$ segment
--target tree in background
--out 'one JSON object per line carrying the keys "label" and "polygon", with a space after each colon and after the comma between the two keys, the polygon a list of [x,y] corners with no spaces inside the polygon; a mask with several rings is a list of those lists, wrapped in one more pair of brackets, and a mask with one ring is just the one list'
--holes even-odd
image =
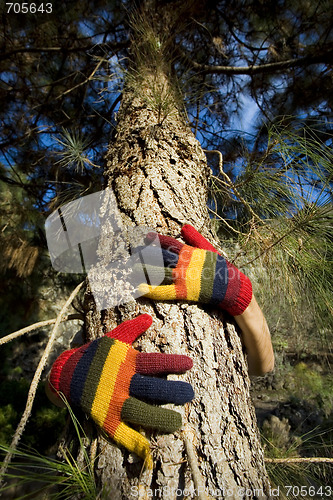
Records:
{"label": "tree in background", "polygon": [[[248,261],[277,248],[281,242],[304,247],[315,224],[317,236],[330,213],[316,204],[308,193],[315,188],[315,201],[330,200],[331,171],[329,166],[316,165],[316,171],[302,151],[298,161],[280,163],[277,151],[268,167],[265,160],[279,143],[262,128],[247,154],[234,144],[245,144],[228,131],[231,119],[249,95],[256,101],[265,124],[277,115],[293,115],[277,127],[277,135],[300,116],[322,119],[316,138],[319,149],[330,145],[330,88],[328,84],[332,50],[329,9],[323,1],[311,6],[308,2],[189,2],[185,7],[175,2],[141,2],[144,13],[133,29],[128,14],[132,2],[102,2],[67,2],[65,6],[55,6],[52,16],[44,14],[37,26],[34,16],[3,15],[2,79],[1,86],[3,91],[1,116],[3,128],[1,180],[8,189],[15,187],[26,193],[25,202],[33,205],[31,212],[46,215],[64,202],[102,188],[104,170],[106,184],[112,187],[129,223],[143,223],[176,235],[183,222],[191,222],[211,236],[206,206],[208,187],[219,187],[214,209],[223,228],[236,235],[247,253],[250,242],[255,252]],[[152,308],[172,345],[182,347],[185,334],[200,360],[199,380],[204,371],[213,386],[200,395],[188,418],[200,439],[195,445],[207,462],[197,459],[209,488],[235,484],[235,478],[248,488],[268,488],[256,434],[253,411],[242,403],[249,400],[247,376],[238,337],[233,328],[225,325],[224,336],[216,335],[221,321],[213,315],[205,316],[194,306],[145,305]],[[164,437],[157,440],[158,464],[152,484],[170,484],[170,466],[177,485],[179,477],[190,482],[188,470],[182,465],[184,451],[181,438]],[[107,484],[124,475],[121,451],[103,444],[99,462],[100,481]],[[117,312],[108,311],[101,319],[87,299],[86,321],[88,338],[134,313],[130,306]],[[206,169],[203,153],[189,130],[190,125],[204,147],[227,152],[223,169],[218,152],[207,155],[215,177]],[[293,253],[290,264],[302,271],[298,257],[305,253]],[[46,248],[42,232],[34,231],[38,246]],[[150,347],[163,348],[163,330]],[[138,466],[126,464],[126,473],[136,475]],[[128,492],[135,479],[116,486]],[[26,242],[32,247],[32,235],[23,227]],[[170,314],[178,326],[177,333],[171,333]],[[22,267],[24,250],[22,245],[21,260],[18,253],[16,268]],[[15,218],[10,229],[17,236],[19,227]],[[303,188],[303,200],[290,185]],[[206,347],[213,357],[207,360],[203,353]],[[214,424],[215,413],[221,411],[218,424]],[[220,373],[217,377],[214,355],[218,361]],[[225,352],[233,353],[230,366]],[[115,114],[121,100],[116,129]],[[201,330],[195,330],[199,314]],[[240,442],[246,451],[240,458]],[[8,236],[8,227],[4,226],[3,237]],[[102,167],[107,144],[106,166]],[[18,203],[11,206],[20,211]],[[300,133],[293,137],[299,142]]]}
{"label": "tree in background", "polygon": [[[115,125],[115,116],[129,59],[128,14],[132,2],[101,1],[92,2],[69,1],[65,6],[54,6],[51,14],[40,14],[36,24],[36,15],[8,14],[3,5],[1,58],[2,70],[1,86],[2,160],[7,170],[0,175],[5,182],[18,183],[30,189],[29,198],[39,200],[38,208],[49,210],[49,201],[57,196],[60,202],[77,196],[101,181],[103,152]],[[332,59],[332,40],[329,2],[288,2],[194,2],[187,20],[177,29],[171,54],[173,70],[185,100],[189,121],[204,147],[223,150],[224,154],[230,149],[236,153],[238,149],[231,140],[238,134],[229,127],[235,125],[235,114],[256,102],[259,107],[257,124],[286,115],[321,120],[321,129],[330,130],[331,101],[330,66]],[[263,151],[266,132],[260,144],[251,144]],[[29,178],[17,178],[23,171]],[[58,156],[60,151],[68,155]]]}

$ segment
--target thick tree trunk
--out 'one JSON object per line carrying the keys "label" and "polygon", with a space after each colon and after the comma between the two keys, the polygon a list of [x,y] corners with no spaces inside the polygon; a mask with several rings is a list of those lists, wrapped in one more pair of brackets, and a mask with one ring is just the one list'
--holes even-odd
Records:
{"label": "thick tree trunk", "polygon": [[[113,328],[120,322],[146,311],[153,316],[153,325],[135,345],[146,352],[164,352],[190,355],[194,362],[193,370],[181,377],[192,384],[195,392],[195,400],[184,407],[176,408],[183,414],[183,430],[171,435],[151,434],[144,430],[151,442],[154,462],[153,472],[141,471],[142,461],[100,437],[95,461],[98,480],[107,493],[107,498],[119,499],[140,498],[161,498],[169,500],[184,498],[268,498],[269,488],[254,412],[249,393],[249,379],[240,339],[230,318],[226,320],[221,312],[192,304],[154,302],[141,298],[111,310],[97,312],[91,303],[87,315],[88,338],[94,338]],[[134,85],[129,85],[124,92],[120,111],[116,136],[107,154],[106,178],[115,195],[125,224],[129,226],[142,225],[151,227],[162,233],[178,237],[183,223],[190,223],[215,244],[206,207],[209,172],[204,153],[178,109],[175,95],[168,81],[169,76],[162,66],[153,69],[140,65]]]}

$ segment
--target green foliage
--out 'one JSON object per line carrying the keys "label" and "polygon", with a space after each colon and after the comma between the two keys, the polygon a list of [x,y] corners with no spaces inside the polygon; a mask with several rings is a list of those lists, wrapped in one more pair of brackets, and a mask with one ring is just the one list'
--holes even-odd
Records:
{"label": "green foliage", "polygon": [[287,419],[283,418],[282,420],[275,416],[271,416],[270,420],[266,420],[263,425],[261,432],[261,436],[263,440],[264,444],[265,456],[268,458],[277,458],[294,457],[298,456],[298,450],[302,443],[302,439],[294,436],[290,435],[290,426]]}
{"label": "green foliage", "polygon": [[8,270],[14,270],[20,278],[30,276],[33,270],[39,255],[38,240],[38,230],[42,223],[42,218],[36,207],[33,206],[33,201],[27,194],[25,190],[25,184],[22,179],[21,185],[9,186],[0,180],[0,223],[1,227],[0,238],[0,242],[3,253],[3,257],[0,264],[0,272],[4,273]]}
{"label": "green foliage", "polygon": [[148,108],[156,113],[158,125],[162,123],[169,115],[185,108],[183,102],[184,96],[180,89],[181,80],[176,75],[172,68],[175,56],[174,33],[180,31],[181,19],[176,21],[170,16],[171,25],[167,31],[159,22],[157,13],[142,13],[138,10],[134,10],[130,17],[131,34],[133,43],[127,69],[123,71],[125,87],[141,100]]}
{"label": "green foliage", "polygon": [[[299,457],[300,451],[303,441],[307,437],[296,437],[290,433],[290,426],[287,419],[284,418],[281,420],[273,415],[270,420],[266,420],[263,425],[261,432],[261,436],[263,444],[264,451],[267,458],[277,459]],[[281,488],[281,494],[278,498],[287,498],[284,494],[285,485],[293,485],[298,486],[311,484],[311,474],[308,466],[301,464],[281,464],[269,463],[266,465],[272,486]]]}
{"label": "green foliage", "polygon": [[[44,224],[44,219],[35,203],[34,197],[29,195],[26,190],[28,184],[26,175],[16,173],[14,168],[6,177],[13,183],[8,184],[0,180],[0,244],[2,252],[0,263],[0,278],[2,283],[0,297],[0,314],[1,336],[27,325],[28,318],[34,320],[38,313],[37,291],[40,285],[45,269],[45,242],[42,228]],[[0,178],[5,169],[0,167]]]}
{"label": "green foliage", "polygon": [[[44,387],[39,386],[32,415],[28,423],[23,439],[24,444],[36,448],[41,452],[45,452],[52,447],[62,433],[65,423],[65,410],[61,410],[52,406],[45,394]],[[24,409],[29,386],[29,382],[22,377],[17,380],[13,379],[6,379],[1,383],[0,400],[0,444],[8,445],[10,441]]]}
{"label": "green foliage", "polygon": [[333,409],[333,377],[329,375],[320,373],[321,368],[318,364],[316,367],[311,367],[303,362],[299,362],[287,376],[287,383],[292,389],[293,397],[316,403],[319,407],[324,409],[325,412],[328,416]]}
{"label": "green foliage", "polygon": [[62,167],[82,173],[88,168],[94,165],[85,151],[89,148],[89,140],[83,137],[81,131],[75,131],[71,132],[66,130],[64,128],[60,137],[55,139],[61,147],[62,145],[62,150],[56,153],[62,157],[56,163]]}
{"label": "green foliage", "polygon": [[[57,500],[73,498],[83,498],[87,500],[95,500],[99,497],[94,477],[93,468],[93,463],[87,453],[84,442],[86,437],[72,410],[68,407],[75,429],[79,444],[79,449],[83,459],[83,465],[79,466],[78,461],[74,458],[69,450],[62,448],[63,461],[58,459],[50,458],[30,449],[26,450],[22,449],[14,451],[14,461],[10,468],[5,475],[5,480],[10,482],[1,489],[4,493],[12,488],[14,483],[16,488],[23,494],[15,499],[18,500],[25,498],[33,493],[35,498],[47,498],[51,500]],[[0,445],[0,451],[7,454],[10,450],[8,446]],[[29,494],[24,494],[28,488]]]}
{"label": "green foliage", "polygon": [[17,421],[17,412],[13,408],[12,404],[8,404],[0,407],[0,444],[7,444],[9,439],[13,434],[15,430],[15,425]]}
{"label": "green foliage", "polygon": [[[317,476],[315,472],[316,468],[315,466],[303,464],[277,464],[271,463],[266,466],[269,477],[273,488],[279,488],[280,493],[278,498],[282,500],[286,500],[290,499],[299,500],[301,490],[302,492],[302,497],[306,500],[310,500],[313,498],[318,498],[313,495],[312,490],[316,491],[320,491],[320,486],[322,486],[322,491],[325,491],[323,485],[330,484],[325,481],[322,481],[323,477]],[[295,488],[287,489],[286,490],[286,485],[291,485]],[[303,491],[300,488],[303,487]],[[308,491],[311,494],[307,494]]]}
{"label": "green foliage", "polygon": [[323,388],[323,382],[322,378],[320,374],[314,370],[310,368],[303,362],[296,364],[294,371],[294,375],[295,387],[297,395],[301,394],[305,397],[307,392],[315,393],[317,394],[321,392]]}
{"label": "green foliage", "polygon": [[330,146],[332,139],[331,135],[320,131],[320,126],[314,123],[310,126],[302,122],[289,124],[287,118],[268,128],[267,143],[263,153],[247,153],[247,160],[233,181],[223,172],[214,178],[213,193],[216,203],[215,211],[231,215],[226,225],[225,216],[221,217],[220,226],[221,234],[228,233],[241,250],[235,255],[236,264],[243,266],[258,284],[255,291],[262,303],[269,302],[274,308],[274,301],[288,304],[294,318],[292,324],[302,323],[302,316],[313,315],[318,326],[317,336],[323,336],[328,344],[331,338],[330,334],[333,323],[333,290],[332,286],[333,264],[332,242],[333,238],[333,206],[331,196],[331,187],[333,176],[333,154]]}
{"label": "green foliage", "polygon": [[[291,428],[286,418],[279,419],[273,415],[270,420],[266,420],[263,425],[261,432],[261,436],[266,457],[272,459],[284,459],[284,462],[270,462],[266,464],[267,469],[272,485],[280,488],[280,494],[279,498],[285,499],[290,498],[299,498],[298,493],[301,487],[308,486],[304,489],[309,493],[309,486],[315,486],[315,490],[319,490],[320,486],[331,484],[332,480],[332,471],[330,465],[324,463],[320,464],[305,462],[288,462],[289,459],[305,456],[310,457],[332,457],[333,446],[332,435],[332,424],[331,417],[321,426],[303,435],[299,436],[290,432]],[[296,487],[286,495],[286,485],[292,485]],[[315,497],[311,494],[306,494],[301,496],[308,499]]]}

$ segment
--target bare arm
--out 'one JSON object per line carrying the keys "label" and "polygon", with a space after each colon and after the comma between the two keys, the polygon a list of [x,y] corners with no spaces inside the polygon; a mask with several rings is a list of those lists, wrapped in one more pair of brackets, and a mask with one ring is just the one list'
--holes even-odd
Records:
{"label": "bare arm", "polygon": [[273,370],[274,368],[274,354],[269,329],[265,318],[253,294],[250,304],[241,315],[235,316],[235,319],[242,331],[242,339],[247,352],[248,357],[249,375],[262,375]]}

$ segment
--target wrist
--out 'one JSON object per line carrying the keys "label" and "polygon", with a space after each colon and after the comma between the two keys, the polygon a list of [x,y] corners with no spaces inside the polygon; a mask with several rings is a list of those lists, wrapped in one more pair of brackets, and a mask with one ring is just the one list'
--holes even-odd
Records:
{"label": "wrist", "polygon": [[233,316],[238,316],[244,313],[244,312],[248,307],[251,302],[253,295],[251,280],[234,266],[234,265],[227,261],[228,273],[228,285],[226,294],[219,306]]}
{"label": "wrist", "polygon": [[254,296],[253,297],[248,306],[242,314],[234,317],[242,332],[242,339],[247,352],[249,369],[249,373],[252,375],[263,375],[266,373],[271,372],[274,368],[274,354],[269,329],[265,318]]}

